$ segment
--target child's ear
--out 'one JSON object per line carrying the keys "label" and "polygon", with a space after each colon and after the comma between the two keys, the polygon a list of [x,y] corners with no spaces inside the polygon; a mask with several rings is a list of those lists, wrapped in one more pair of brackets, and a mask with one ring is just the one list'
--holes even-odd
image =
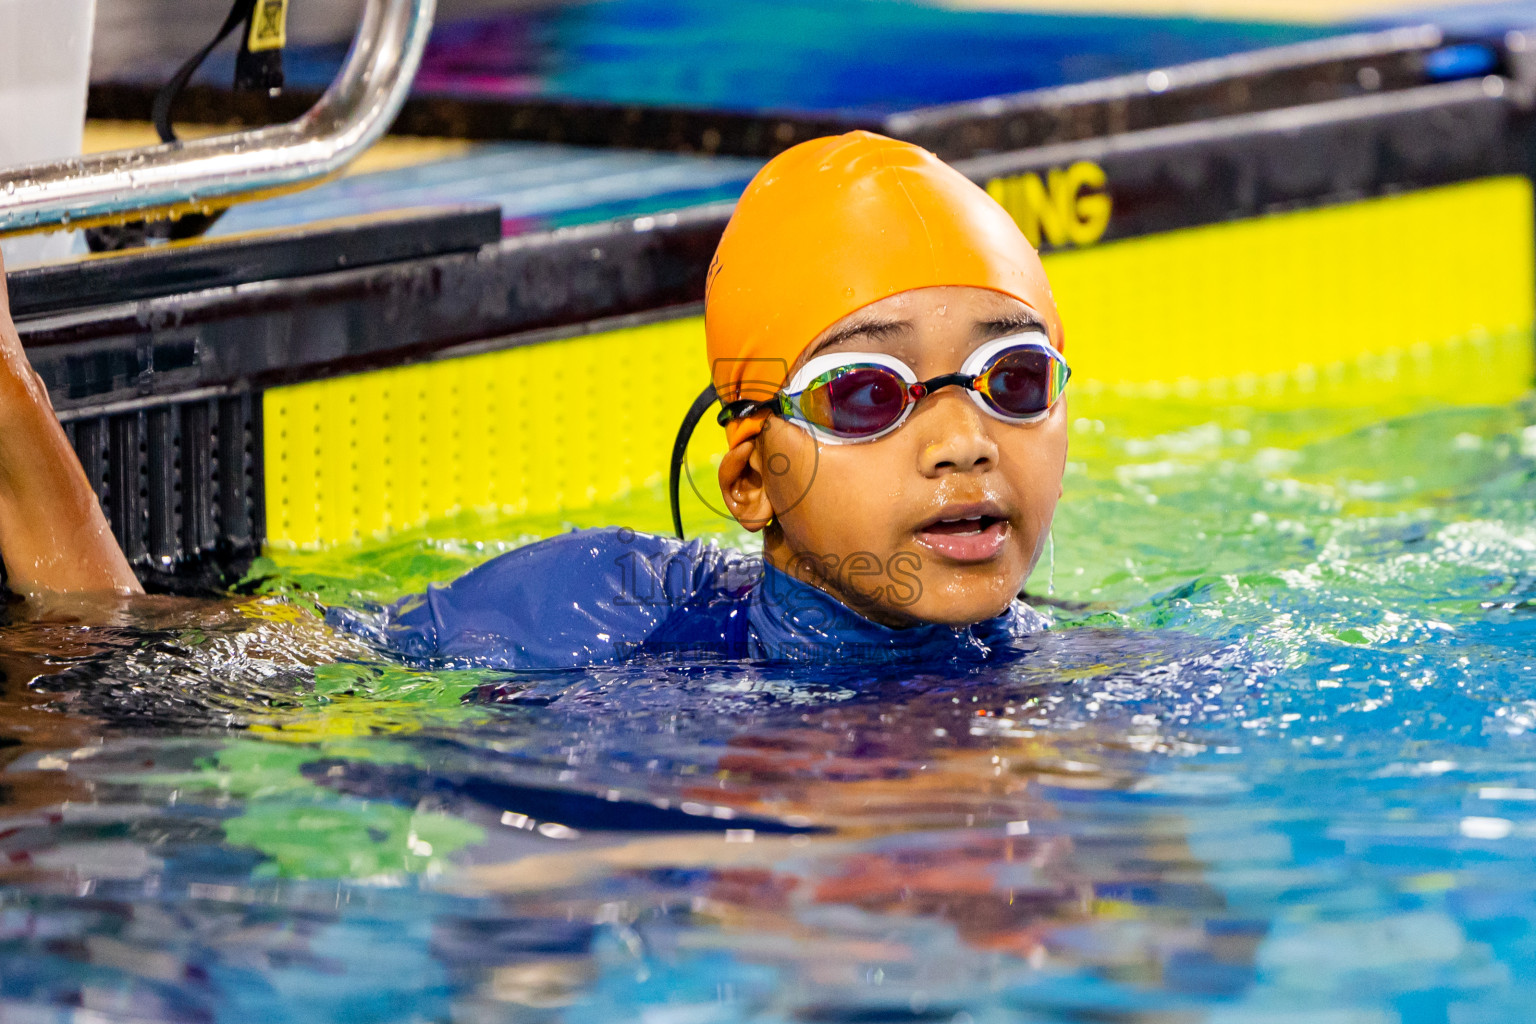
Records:
{"label": "child's ear", "polygon": [[759,451],[758,439],[754,437],[740,442],[727,451],[719,467],[718,478],[721,491],[728,508],[742,526],[753,532],[761,531],[771,522],[774,512],[768,497],[762,470],[762,457]]}

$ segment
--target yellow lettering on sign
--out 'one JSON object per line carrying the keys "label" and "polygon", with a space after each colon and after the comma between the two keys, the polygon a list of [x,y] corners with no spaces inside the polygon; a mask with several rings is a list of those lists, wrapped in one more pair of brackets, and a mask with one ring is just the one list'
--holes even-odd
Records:
{"label": "yellow lettering on sign", "polygon": [[282,48],[286,45],[286,14],[287,0],[258,0],[252,20],[248,37],[247,49],[253,53]]}
{"label": "yellow lettering on sign", "polygon": [[1009,212],[1031,243],[1038,248],[1044,243],[1054,248],[1091,245],[1102,239],[1112,215],[1112,200],[1105,190],[1108,176],[1096,163],[1081,161],[1069,167],[1050,169],[1045,179],[1033,172],[990,180],[987,185],[987,192]]}

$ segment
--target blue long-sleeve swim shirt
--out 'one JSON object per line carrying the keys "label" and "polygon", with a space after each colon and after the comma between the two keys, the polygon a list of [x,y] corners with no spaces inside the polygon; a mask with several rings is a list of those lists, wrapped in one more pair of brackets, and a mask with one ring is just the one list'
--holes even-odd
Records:
{"label": "blue long-sleeve swim shirt", "polygon": [[[997,618],[962,627],[932,624],[896,629],[871,621],[826,592],[765,564],[762,559],[697,540],[688,542],[622,529],[605,528],[570,532],[502,554],[455,580],[373,612],[330,608],[327,621],[409,660],[506,669],[550,670],[614,664],[645,654],[701,655],[732,659],[809,662],[985,660],[1021,637],[1048,627],[1046,618],[1019,601]],[[873,566],[872,575],[888,574],[885,586],[915,588],[918,580],[899,566]]]}

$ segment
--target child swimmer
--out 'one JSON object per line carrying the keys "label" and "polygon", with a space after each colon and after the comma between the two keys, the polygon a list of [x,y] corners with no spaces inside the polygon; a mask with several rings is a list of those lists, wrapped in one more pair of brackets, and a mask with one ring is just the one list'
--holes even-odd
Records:
{"label": "child swimmer", "polygon": [[[616,529],[578,531],[523,547],[374,616],[334,608],[328,618],[407,657],[508,668],[553,669],[612,663],[646,652],[700,651],[753,659],[980,658],[1046,623],[1016,598],[1040,554],[1061,492],[1067,445],[1062,329],[1040,258],[1006,212],[976,185],[919,147],[863,132],[802,143],[774,159],[753,179],[729,222],[710,269],[706,301],[707,349],[729,447],[719,469],[719,486],[730,513],[764,540],[761,562],[716,547]],[[6,318],[0,316],[0,546],[13,588],[23,593],[137,590]]]}

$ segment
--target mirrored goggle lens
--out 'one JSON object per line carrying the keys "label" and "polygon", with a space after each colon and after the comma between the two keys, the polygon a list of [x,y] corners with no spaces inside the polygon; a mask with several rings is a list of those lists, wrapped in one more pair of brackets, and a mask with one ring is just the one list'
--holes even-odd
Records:
{"label": "mirrored goggle lens", "polygon": [[808,422],[833,434],[846,437],[864,437],[879,433],[899,420],[909,401],[908,386],[897,373],[886,367],[875,365],[852,365],[839,368],[814,380],[799,396],[800,413]]}
{"label": "mirrored goggle lens", "polygon": [[1035,345],[1003,351],[981,375],[976,387],[995,409],[1009,417],[1028,418],[1044,414],[1056,403],[1065,387],[1069,373],[1065,363]]}

